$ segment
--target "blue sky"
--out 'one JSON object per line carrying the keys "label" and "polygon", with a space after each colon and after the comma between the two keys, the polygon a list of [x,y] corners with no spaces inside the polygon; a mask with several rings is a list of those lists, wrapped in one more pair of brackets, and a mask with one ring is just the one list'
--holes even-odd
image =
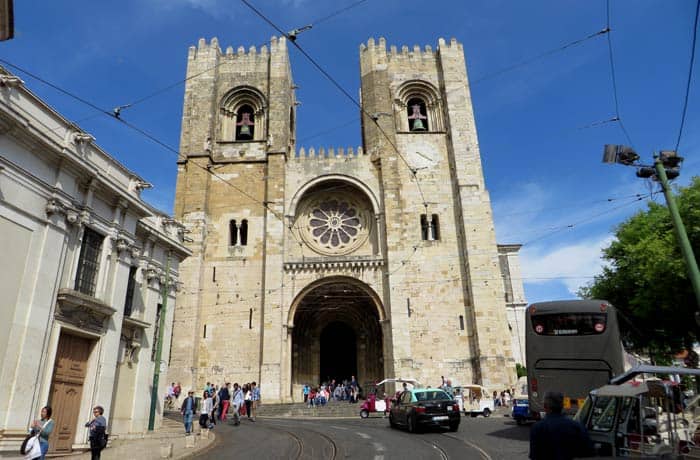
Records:
{"label": "blue sky", "polygon": [[[464,45],[487,187],[491,194],[499,243],[522,243],[521,258],[527,301],[571,298],[579,286],[601,270],[600,249],[610,242],[615,226],[645,206],[645,201],[634,201],[635,194],[647,194],[655,187],[635,176],[633,168],[601,164],[603,145],[628,143],[618,123],[600,123],[615,116],[607,38],[604,34],[503,73],[498,71],[600,31],[607,25],[605,0],[573,1],[438,0],[431,2],[387,0],[368,0],[332,18],[317,21],[357,0],[250,0],[284,31],[315,23],[297,42],[351,94],[359,94],[359,44],[383,36],[392,45],[437,45],[438,38],[455,38]],[[15,1],[15,40],[0,43],[0,58],[35,74],[107,110],[135,101],[184,79],[188,48],[200,39],[217,37],[222,47],[262,45],[276,32],[238,0],[42,1]],[[648,162],[654,151],[674,148],[678,134],[689,63],[695,0],[611,0],[611,35],[621,117],[637,152]],[[29,88],[96,138],[99,145],[153,185],[143,196],[165,212],[172,212],[176,172],[175,155],[112,119],[11,68],[24,79]],[[297,137],[299,146],[360,146],[359,110],[323,77],[291,46],[290,57],[299,100]],[[178,148],[184,85],[178,85],[122,112],[122,117],[170,146]],[[686,158],[678,184],[685,184],[700,172],[698,123],[700,119],[700,87],[697,67],[692,80],[686,123],[679,151]]]}

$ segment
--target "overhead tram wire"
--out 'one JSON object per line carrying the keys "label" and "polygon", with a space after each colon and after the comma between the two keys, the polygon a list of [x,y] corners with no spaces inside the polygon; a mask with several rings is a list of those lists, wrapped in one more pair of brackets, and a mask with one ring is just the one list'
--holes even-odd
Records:
{"label": "overhead tram wire", "polygon": [[683,132],[686,116],[688,103],[693,71],[695,56],[698,25],[698,20],[700,12],[700,0],[697,0],[693,30],[690,61],[683,106],[679,131],[674,150],[678,151]]}
{"label": "overhead tram wire", "polygon": [[[607,33],[607,39],[609,55],[609,59],[611,72],[611,78],[614,100],[616,118],[629,144],[633,147],[634,145],[628,132],[625,127],[620,115],[619,104],[616,76],[613,53],[613,49],[611,37],[611,33]],[[606,30],[611,31],[610,13],[611,9],[610,0],[606,0]]]}
{"label": "overhead tram wire", "polygon": [[[150,140],[156,144],[171,152],[176,154],[179,159],[187,159],[177,150],[141,128],[117,116],[112,112],[103,109],[91,102],[66,90],[51,82],[10,62],[0,58],[1,62],[56,90],[65,95],[76,100],[113,119]],[[209,168],[193,163],[196,166],[210,174],[228,186],[232,188],[253,202],[258,204],[267,210],[280,221],[284,223],[284,218],[276,212],[268,207],[264,201],[256,198],[217,174]],[[292,233],[294,237],[298,242],[297,236]]]}
{"label": "overhead tram wire", "polygon": [[[416,181],[416,185],[420,194],[423,206],[427,209],[427,203],[424,194],[420,185],[420,181],[417,175],[417,170],[413,169],[404,156],[399,152],[398,148],[392,141],[384,130],[380,126],[376,118],[371,115],[366,109],[311,56],[296,42],[296,39],[289,40],[306,59],[329,81],[364,114],[374,121],[376,127],[391,146],[396,154],[405,164],[411,172]],[[272,27],[285,37],[289,38],[287,33],[286,33],[256,8],[247,0],[241,0],[244,4]]]}
{"label": "overhead tram wire", "polygon": [[609,34],[610,30],[609,25],[607,27],[597,32],[591,34],[583,38],[575,40],[558,47],[549,50],[514,64],[505,67],[480,77],[469,83],[470,87],[483,81],[499,76],[503,74],[524,66],[541,59],[565,50],[569,48],[583,43],[599,36]]}
{"label": "overhead tram wire", "polygon": [[[223,60],[222,62],[203,71],[173,83],[126,104],[125,104],[114,107],[118,114],[124,109],[131,108],[145,101],[157,96],[183,84],[190,80],[198,77],[210,71],[215,69],[224,63]],[[314,26],[327,21],[360,5],[369,0],[360,0],[330,13],[315,20],[308,25],[293,30],[298,33],[311,29]],[[257,46],[259,47],[269,44],[269,40]],[[289,36],[287,32],[284,36]]]}
{"label": "overhead tram wire", "polygon": [[574,223],[562,226],[540,236],[526,242],[522,244],[524,246],[529,245],[535,242],[548,237],[565,230],[572,229],[582,224],[587,223],[602,216],[631,205],[644,199],[644,197],[640,197],[633,200],[602,212],[589,216],[581,220]]}

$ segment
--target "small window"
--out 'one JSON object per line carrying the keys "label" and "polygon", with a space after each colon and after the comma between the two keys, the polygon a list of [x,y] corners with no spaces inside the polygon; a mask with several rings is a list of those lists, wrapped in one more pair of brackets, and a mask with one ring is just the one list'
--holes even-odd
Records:
{"label": "small window", "polygon": [[103,238],[100,234],[86,227],[84,230],[80,253],[78,264],[74,290],[91,296],[95,296],[97,278],[99,267],[99,262]]}
{"label": "small window", "polygon": [[238,228],[236,222],[236,220],[230,220],[229,223],[230,246],[236,246],[236,245],[238,241]]}
{"label": "small window", "polygon": [[437,214],[432,214],[431,224],[430,224],[432,240],[439,240],[440,238],[439,225],[439,219]]}
{"label": "small window", "polygon": [[240,232],[240,245],[242,246],[246,246],[247,244],[248,228],[248,221],[245,219],[241,221]]}
{"label": "small window", "polygon": [[435,241],[440,240],[439,223],[439,219],[437,214],[432,214],[429,220],[426,214],[421,214],[420,220],[421,230],[421,236],[422,240]]}
{"label": "small window", "polygon": [[249,105],[245,104],[240,107],[236,114],[236,140],[252,140],[254,137],[254,131],[255,127],[254,120],[254,109]]}
{"label": "small window", "polygon": [[136,283],[136,279],[137,267],[130,267],[129,275],[128,280],[126,294],[124,309],[124,317],[130,317],[132,313],[135,287]]}
{"label": "small window", "polygon": [[413,132],[420,132],[429,130],[426,106],[425,102],[419,98],[411,98],[407,104],[407,111],[409,130]]}
{"label": "small window", "polygon": [[425,214],[421,214],[420,218],[421,232],[421,239],[424,240],[428,240],[429,231],[427,218]]}
{"label": "small window", "polygon": [[460,330],[464,330],[465,328],[464,317],[465,316],[461,315],[459,317]]}

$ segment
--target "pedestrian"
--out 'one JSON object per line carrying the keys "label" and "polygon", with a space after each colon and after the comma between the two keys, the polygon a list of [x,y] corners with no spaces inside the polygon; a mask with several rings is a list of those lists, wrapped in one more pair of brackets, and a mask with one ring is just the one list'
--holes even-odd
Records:
{"label": "pedestrian", "polygon": [[32,427],[26,441],[23,444],[23,449],[20,453],[24,453],[24,460],[39,460],[42,456],[40,440],[39,435],[39,431]]}
{"label": "pedestrian", "polygon": [[183,423],[185,428],[186,436],[192,433],[192,427],[193,415],[196,409],[195,404],[196,404],[193,396],[194,392],[191,390],[188,391],[188,396],[183,400],[181,408],[181,412],[183,416]]}
{"label": "pedestrian", "polygon": [[546,392],[544,398],[544,407],[546,414],[545,418],[534,425],[530,433],[530,450],[529,457],[534,460],[551,459],[564,460],[576,458],[593,456],[594,452],[592,444],[587,431],[583,425],[569,418],[562,414],[563,404],[563,395],[559,392]]}
{"label": "pedestrian", "polygon": [[252,401],[251,397],[252,397],[251,385],[247,383],[244,387],[244,398],[247,418],[250,420],[251,419]]}
{"label": "pedestrian", "polygon": [[42,407],[40,414],[40,420],[35,420],[30,427],[39,433],[39,440],[41,451],[41,460],[44,460],[49,448],[49,437],[53,430],[54,426],[54,422],[51,417],[52,415],[52,409],[49,405]]}
{"label": "pedestrian", "polygon": [[309,395],[310,388],[308,384],[305,384],[302,391],[304,403],[307,404]]}
{"label": "pedestrian", "polygon": [[220,418],[221,422],[226,420],[228,411],[230,404],[231,397],[229,387],[230,389],[230,382],[226,382],[224,386],[223,385],[219,392],[220,410]]}
{"label": "pedestrian", "polygon": [[251,420],[254,422],[261,399],[260,390],[257,386],[256,382],[254,380],[251,384],[252,389],[251,390],[251,402],[252,416]]}
{"label": "pedestrian", "polygon": [[218,390],[214,387],[209,393],[211,397],[212,401],[212,405],[209,417],[209,425],[216,425],[217,415],[220,405],[220,399]]}
{"label": "pedestrian", "polygon": [[106,429],[107,425],[105,417],[103,416],[104,410],[102,406],[95,406],[93,409],[93,419],[86,423],[85,427],[89,428],[89,439],[91,454],[91,460],[99,460],[101,456],[101,451],[107,446],[107,438]]}
{"label": "pedestrian", "polygon": [[210,392],[204,390],[202,398],[202,403],[200,409],[200,413],[199,422],[200,428],[205,429],[210,426],[209,422],[209,418],[213,410],[213,401]]}
{"label": "pedestrian", "polygon": [[233,409],[234,425],[236,426],[240,425],[240,413],[241,407],[244,403],[244,397],[242,389],[239,387],[238,383],[234,383],[233,394],[232,399],[233,405]]}

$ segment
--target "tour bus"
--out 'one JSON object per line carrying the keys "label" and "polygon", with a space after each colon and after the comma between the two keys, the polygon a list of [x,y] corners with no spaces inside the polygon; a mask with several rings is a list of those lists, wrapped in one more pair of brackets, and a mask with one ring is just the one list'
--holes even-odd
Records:
{"label": "tour bus", "polygon": [[541,418],[544,414],[544,394],[549,391],[558,391],[564,394],[564,413],[574,415],[591,390],[608,383],[612,377],[623,372],[623,353],[615,308],[605,300],[566,300],[530,304],[526,311],[526,360],[529,407],[533,418]]}

